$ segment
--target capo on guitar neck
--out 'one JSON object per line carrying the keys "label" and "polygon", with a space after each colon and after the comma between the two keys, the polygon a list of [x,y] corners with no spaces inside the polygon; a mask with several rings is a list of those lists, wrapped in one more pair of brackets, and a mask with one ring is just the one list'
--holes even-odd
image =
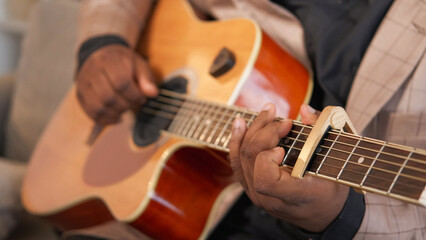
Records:
{"label": "capo on guitar neck", "polygon": [[314,152],[324,135],[330,128],[351,133],[358,134],[345,111],[342,107],[328,106],[323,110],[318,119],[316,123],[313,127],[304,145],[301,150],[293,169],[291,175],[298,178],[302,179],[308,166]]}

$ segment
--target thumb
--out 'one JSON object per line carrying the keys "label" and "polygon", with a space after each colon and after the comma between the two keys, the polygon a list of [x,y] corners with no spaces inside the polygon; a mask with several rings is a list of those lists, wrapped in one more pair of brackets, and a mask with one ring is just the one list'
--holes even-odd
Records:
{"label": "thumb", "polygon": [[316,122],[321,112],[318,111],[314,109],[310,106],[306,104],[303,104],[300,109],[300,113],[302,122],[304,124],[310,125],[314,125]]}
{"label": "thumb", "polygon": [[153,97],[157,96],[159,92],[154,75],[147,61],[143,59],[143,58],[136,54],[135,55],[135,64],[136,78],[139,85],[140,89],[144,95],[149,97]]}
{"label": "thumb", "polygon": [[253,179],[254,185],[255,190],[260,193],[266,195],[275,197],[277,187],[284,187],[281,185],[281,181],[283,178],[283,174],[289,175],[287,174],[289,173],[283,170],[280,165],[284,157],[284,149],[281,147],[275,147],[274,149],[261,152],[257,157],[255,162]]}

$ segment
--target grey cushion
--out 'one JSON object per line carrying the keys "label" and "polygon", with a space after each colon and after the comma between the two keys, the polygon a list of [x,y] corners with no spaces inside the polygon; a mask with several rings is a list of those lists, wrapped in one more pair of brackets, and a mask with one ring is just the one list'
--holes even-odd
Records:
{"label": "grey cushion", "polygon": [[27,161],[48,120],[52,115],[61,100],[73,82],[75,65],[75,47],[77,20],[79,1],[41,1],[36,6],[29,20],[28,31],[22,47],[22,53],[19,64],[11,113],[8,124],[5,154],[6,157],[23,161]]}
{"label": "grey cushion", "polygon": [[9,108],[11,95],[13,88],[15,76],[13,74],[9,74],[1,77],[0,78],[0,156],[1,156],[5,153],[3,153],[5,137],[6,123],[7,120],[9,115]]}
{"label": "grey cushion", "polygon": [[[7,126],[6,137],[5,156],[13,161],[0,158],[0,239],[3,239],[11,231],[16,222],[17,226],[9,237],[15,240],[39,239],[47,240],[58,239],[50,224],[24,213],[19,199],[20,187],[26,166],[23,162],[27,162],[35,145],[45,126],[73,82],[75,65],[75,49],[77,18],[79,1],[41,1],[34,8],[28,22],[28,29],[22,46],[20,61],[18,67]],[[0,110],[7,108],[0,106]]]}

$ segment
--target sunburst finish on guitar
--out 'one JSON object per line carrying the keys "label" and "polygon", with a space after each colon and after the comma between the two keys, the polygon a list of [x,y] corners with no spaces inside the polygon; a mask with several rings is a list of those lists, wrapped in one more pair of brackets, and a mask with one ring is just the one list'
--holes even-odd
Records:
{"label": "sunburst finish on guitar", "polygon": [[[144,233],[156,239],[191,239],[204,237],[210,229],[218,200],[233,186],[234,180],[225,153],[204,147],[197,142],[191,142],[163,134],[154,143],[144,146],[137,146],[132,139],[135,118],[132,113],[126,113],[119,124],[105,128],[93,144],[86,144],[94,125],[80,107],[73,88],[65,98],[40,139],[32,157],[22,189],[22,197],[25,208],[31,213],[48,219],[62,229],[74,229],[92,226],[112,220],[128,223]],[[196,98],[231,105],[236,104],[256,111],[266,102],[274,101],[278,106],[282,117],[296,118],[300,105],[309,99],[311,84],[308,73],[304,67],[280,48],[251,21],[246,19],[239,19],[220,22],[203,22],[196,19],[186,1],[164,0],[158,3],[140,47],[141,53],[147,56],[158,80],[181,74],[188,79],[187,93]],[[223,114],[223,125],[206,120],[203,126],[189,127],[183,130],[211,143],[225,146],[229,141],[229,135],[223,131],[232,123],[226,112],[213,107],[199,114],[206,116],[210,111],[217,117]],[[215,78],[208,72],[217,54],[224,46],[235,55],[235,65],[221,76]],[[196,123],[201,115],[193,115],[183,119],[179,118],[173,119],[172,125],[178,128],[181,121]]]}

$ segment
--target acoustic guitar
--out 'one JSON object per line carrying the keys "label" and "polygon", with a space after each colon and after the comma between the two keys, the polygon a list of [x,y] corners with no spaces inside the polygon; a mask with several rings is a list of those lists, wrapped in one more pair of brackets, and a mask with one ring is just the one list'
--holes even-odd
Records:
{"label": "acoustic guitar", "polygon": [[[147,57],[158,79],[164,79],[160,95],[146,103],[137,114],[126,112],[119,123],[105,128],[92,144],[87,142],[94,128],[94,122],[87,117],[79,105],[74,87],[70,90],[45,130],[34,151],[23,183],[22,200],[26,209],[33,214],[47,219],[60,228],[65,230],[89,227],[110,221],[119,221],[129,224],[143,233],[155,239],[189,239],[204,238],[212,227],[221,201],[236,185],[227,157],[232,122],[237,117],[245,118],[249,125],[256,116],[256,112],[267,102],[275,102],[280,117],[296,119],[301,104],[308,102],[312,88],[312,83],[309,72],[296,60],[262,32],[256,23],[247,19],[205,22],[198,20],[187,2],[182,0],[163,0],[158,2],[147,29],[138,48],[141,54]],[[420,150],[329,129],[314,152],[306,173],[325,178],[363,190],[370,191],[418,204],[426,205],[426,151]],[[292,168],[313,127],[295,121],[291,133],[278,144],[287,150],[281,166]]]}

